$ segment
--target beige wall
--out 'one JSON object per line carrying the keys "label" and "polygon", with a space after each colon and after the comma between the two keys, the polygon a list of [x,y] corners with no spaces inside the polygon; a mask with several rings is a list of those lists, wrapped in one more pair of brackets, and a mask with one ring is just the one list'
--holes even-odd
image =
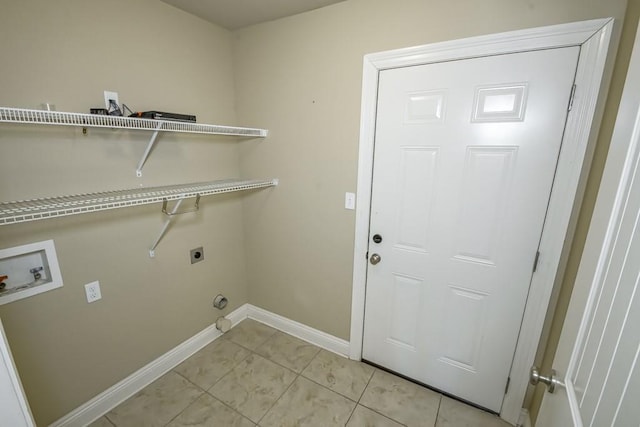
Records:
{"label": "beige wall", "polygon": [[583,0],[513,1],[502,0],[441,2],[417,0],[352,0],[309,13],[234,32],[234,52],[239,119],[260,126],[267,126],[271,132],[268,143],[243,147],[241,166],[244,173],[279,176],[281,184],[273,194],[257,194],[245,200],[246,236],[250,301],[256,305],[345,339],[349,339],[354,221],[354,212],[344,210],[344,191],[355,191],[359,132],[362,58],[367,53],[483,34],[609,16],[623,18],[626,1]]}
{"label": "beige wall", "polygon": [[[150,259],[147,252],[160,230],[163,220],[159,205],[148,206],[0,227],[0,249],[54,238],[65,287],[0,307],[0,312],[37,424],[47,425],[214,322],[217,315],[210,303],[220,291],[231,300],[226,313],[247,301],[240,195],[203,197],[200,213],[181,216],[158,246],[156,259]],[[23,0],[1,2],[0,28],[0,105],[33,108],[46,101],[55,103],[60,111],[88,112],[91,106],[103,106],[103,89],[119,91],[121,100],[137,110],[156,109],[197,114],[200,123],[236,124],[230,33],[155,0],[113,0],[100,2],[79,0]],[[218,179],[239,176],[238,146],[235,140],[201,136],[162,135],[140,178],[135,178],[135,168],[151,135],[124,131],[90,129],[86,137],[80,129],[0,125],[0,201],[28,198]],[[99,279],[104,299],[87,305],[83,285]],[[203,245],[206,261],[192,266],[189,262],[189,249]]]}

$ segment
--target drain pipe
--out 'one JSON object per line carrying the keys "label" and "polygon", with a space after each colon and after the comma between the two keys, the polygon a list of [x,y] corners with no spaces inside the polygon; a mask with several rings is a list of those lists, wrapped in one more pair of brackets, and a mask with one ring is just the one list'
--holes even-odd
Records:
{"label": "drain pipe", "polygon": [[[216,320],[216,328],[223,333],[225,333],[231,329],[232,323],[229,319],[226,319],[223,315]],[[213,304],[214,307],[220,310],[224,309],[228,303],[228,299],[219,293],[214,299]]]}

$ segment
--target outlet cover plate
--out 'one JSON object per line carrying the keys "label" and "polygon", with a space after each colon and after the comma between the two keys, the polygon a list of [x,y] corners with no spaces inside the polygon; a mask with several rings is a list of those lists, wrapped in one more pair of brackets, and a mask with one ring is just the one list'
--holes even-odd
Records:
{"label": "outlet cover plate", "polygon": [[105,107],[108,111],[109,110],[110,104],[109,100],[114,100],[118,106],[120,106],[118,94],[117,92],[109,91],[104,91],[104,95]]}
{"label": "outlet cover plate", "polygon": [[89,303],[91,303],[101,299],[102,298],[101,293],[99,281],[95,281],[85,285],[84,284],[87,301]]}
{"label": "outlet cover plate", "polygon": [[190,256],[191,264],[195,264],[196,263],[204,260],[204,254],[203,247],[197,247],[199,248],[195,248],[190,251]]}

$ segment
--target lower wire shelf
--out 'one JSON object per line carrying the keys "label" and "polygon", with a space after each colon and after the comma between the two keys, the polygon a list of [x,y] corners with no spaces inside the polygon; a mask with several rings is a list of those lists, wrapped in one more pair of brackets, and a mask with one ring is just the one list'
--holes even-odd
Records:
{"label": "lower wire shelf", "polygon": [[0,203],[0,225],[7,225],[71,215],[101,211],[174,200],[182,200],[188,198],[263,188],[278,185],[278,179],[252,180],[231,180],[225,180],[179,185],[143,188],[45,198]]}

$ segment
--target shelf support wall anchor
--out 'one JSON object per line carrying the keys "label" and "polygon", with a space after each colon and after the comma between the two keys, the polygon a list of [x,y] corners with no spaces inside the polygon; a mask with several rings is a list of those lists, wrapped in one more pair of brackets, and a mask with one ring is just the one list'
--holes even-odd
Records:
{"label": "shelf support wall anchor", "polygon": [[159,131],[163,128],[163,123],[164,122],[160,121],[152,135],[144,153],[137,166],[136,173],[136,177],[142,177],[142,169],[150,153],[151,152],[159,134]]}

